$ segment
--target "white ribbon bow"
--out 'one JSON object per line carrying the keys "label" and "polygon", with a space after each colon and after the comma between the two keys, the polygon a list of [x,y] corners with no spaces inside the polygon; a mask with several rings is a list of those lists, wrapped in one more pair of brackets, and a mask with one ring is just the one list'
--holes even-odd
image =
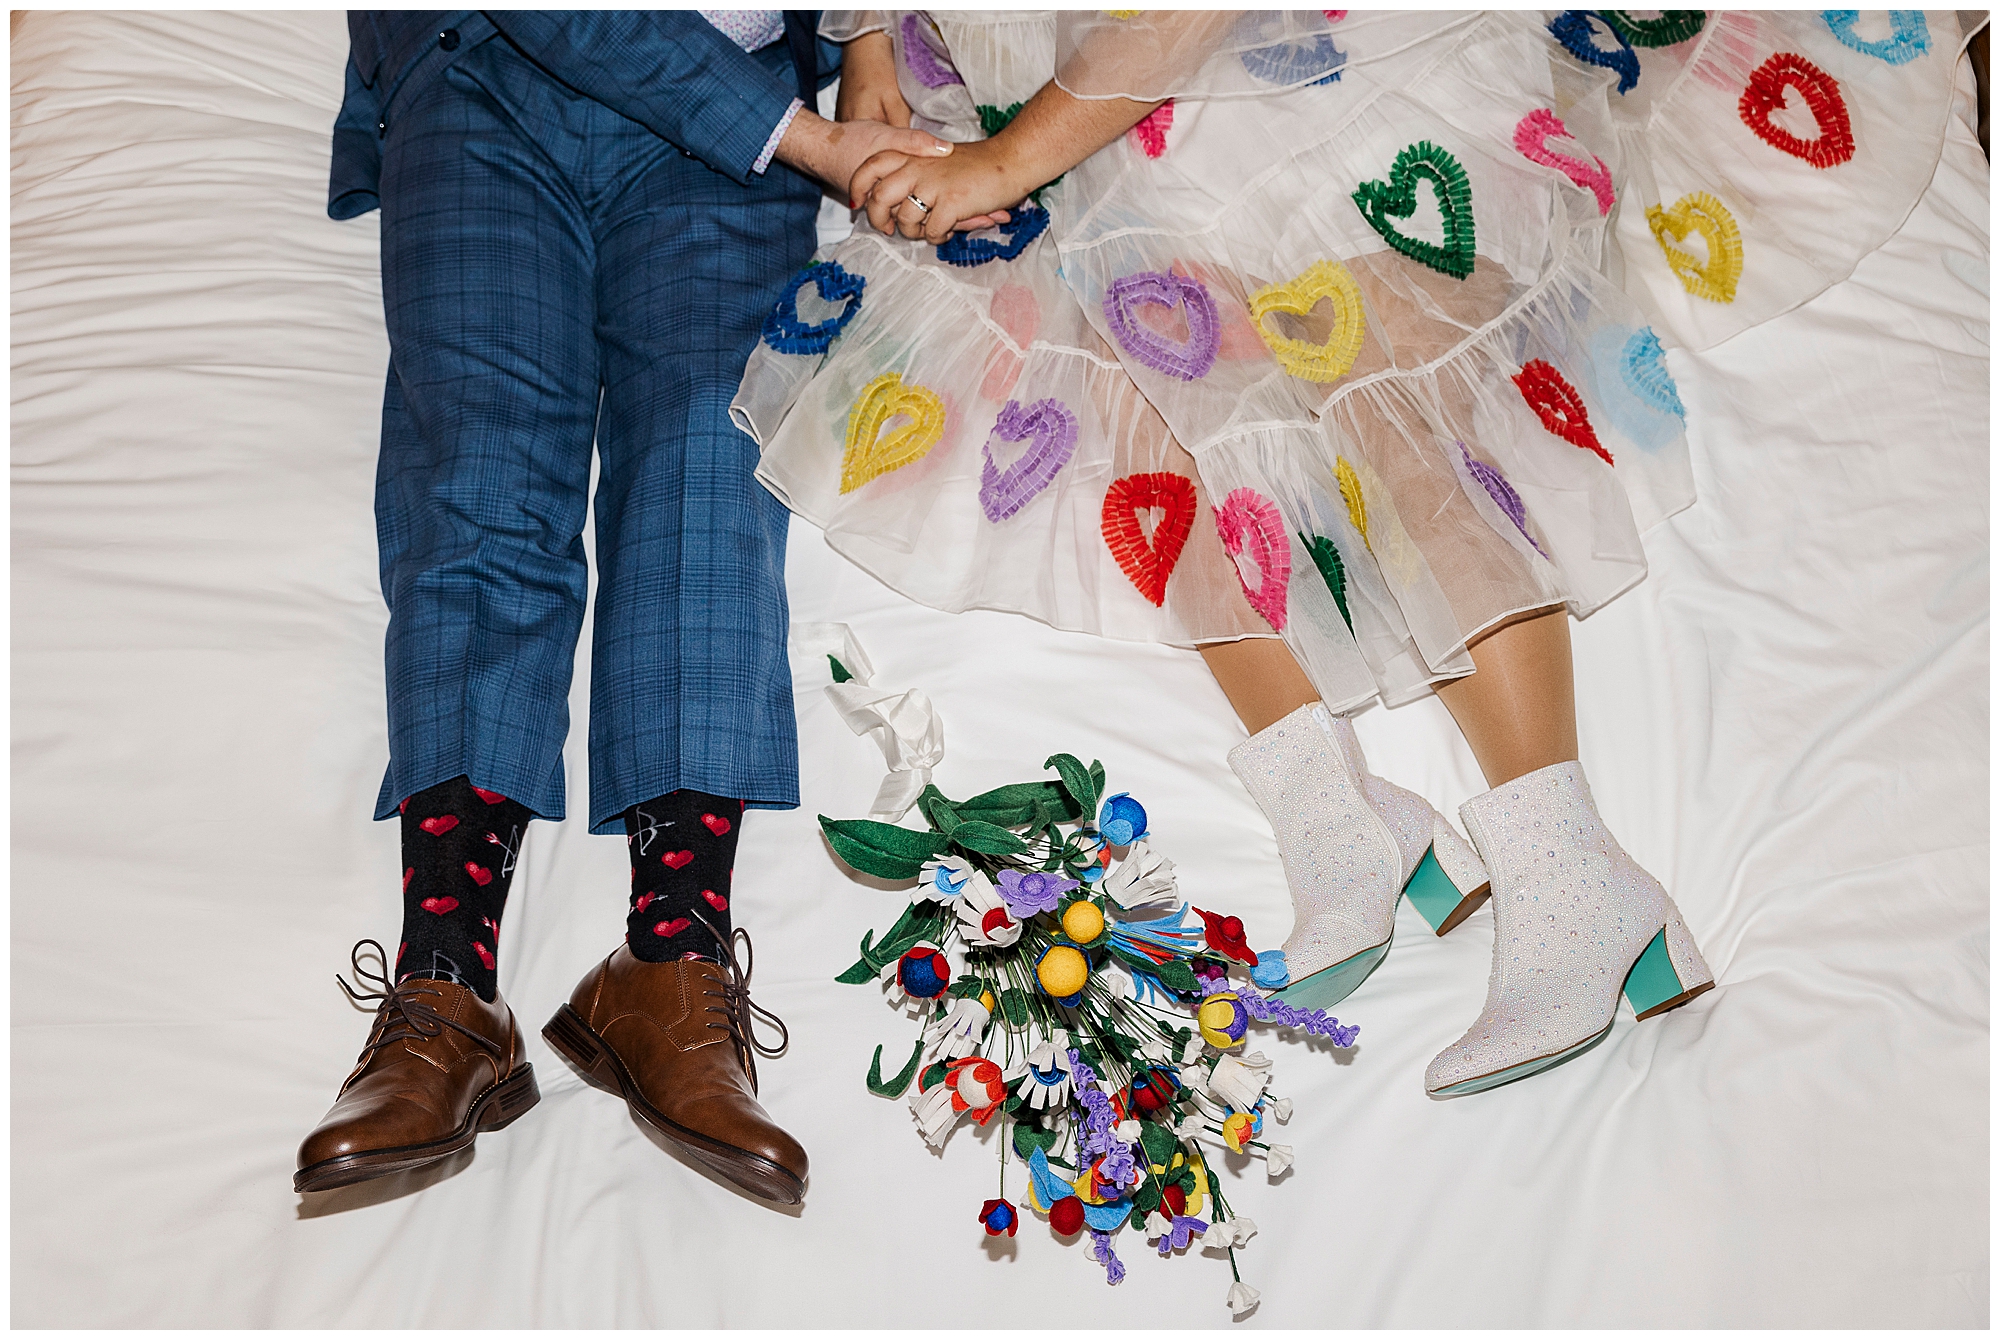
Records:
{"label": "white ribbon bow", "polygon": [[933,770],[942,760],[944,748],[942,723],[932,702],[919,690],[894,691],[871,686],[874,668],[848,625],[841,623],[801,623],[792,625],[792,650],[799,655],[833,655],[852,677],[849,681],[826,686],[825,693],[854,734],[871,736],[882,751],[888,770],[879,788],[868,817],[892,823],[902,819],[931,780]]}

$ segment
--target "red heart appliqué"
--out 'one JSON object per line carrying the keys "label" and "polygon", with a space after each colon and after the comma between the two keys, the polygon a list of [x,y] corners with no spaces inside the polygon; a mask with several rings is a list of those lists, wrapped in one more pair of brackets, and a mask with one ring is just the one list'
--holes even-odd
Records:
{"label": "red heart appliqu\u00e9", "polygon": [[1608,464],[1615,464],[1612,455],[1598,440],[1579,394],[1552,365],[1541,359],[1530,360],[1513,379],[1528,405],[1533,409],[1547,430],[1578,447],[1594,452]]}
{"label": "red heart appliqu\u00e9", "polygon": [[493,875],[490,869],[480,866],[473,862],[468,861],[463,865],[466,872],[479,886],[484,887],[492,881]]}
{"label": "red heart appliqu\u00e9", "polygon": [[664,938],[671,938],[689,927],[692,923],[687,917],[676,917],[656,924],[653,929],[655,934]]}
{"label": "red heart appliqu\u00e9", "polygon": [[403,878],[402,883],[403,892],[407,892],[414,874],[414,867],[406,868]]}
{"label": "red heart appliqu\u00e9", "polygon": [[406,813],[409,800],[406,798],[399,803],[398,808],[399,814]]}
{"label": "red heart appliqu\u00e9", "polygon": [[[1106,492],[1101,514],[1101,534],[1113,557],[1141,595],[1156,606],[1163,606],[1167,583],[1190,534],[1195,515],[1196,493],[1193,481],[1174,473],[1138,473],[1115,481]],[[1159,507],[1164,511],[1149,544],[1137,516],[1139,509]]]}
{"label": "red heart appliqu\u00e9", "polygon": [[423,900],[420,905],[424,910],[441,916],[455,909],[460,905],[456,897],[448,896],[427,898]]}
{"label": "red heart appliqu\u00e9", "polygon": [[672,869],[681,869],[693,861],[695,855],[690,851],[665,852],[660,860]]}
{"label": "red heart appliqu\u00e9", "polygon": [[[1796,53],[1782,52],[1773,55],[1750,76],[1739,104],[1739,117],[1756,136],[1771,146],[1822,169],[1849,161],[1854,156],[1855,146],[1849,114],[1837,82],[1829,74]],[[1769,117],[1784,104],[1786,85],[1797,89],[1816,120],[1819,135],[1809,142],[1775,125]]]}
{"label": "red heart appliqu\u00e9", "polygon": [[460,821],[456,816],[448,814],[424,819],[420,822],[420,829],[434,836],[440,836],[456,827]]}
{"label": "red heart appliqu\u00e9", "polygon": [[701,896],[714,908],[718,911],[728,911],[728,902],[726,898],[710,890],[703,890]]}
{"label": "red heart appliqu\u00e9", "polygon": [[500,803],[506,801],[507,797],[500,793],[476,787],[471,788],[475,794],[484,802],[489,805]]}
{"label": "red heart appliqu\u00e9", "polygon": [[475,954],[489,971],[495,968],[495,956],[482,944],[474,940],[472,947]]}
{"label": "red heart appliqu\u00e9", "polygon": [[729,820],[712,814],[704,813],[701,817],[701,821],[715,836],[722,836],[729,832],[732,826]]}

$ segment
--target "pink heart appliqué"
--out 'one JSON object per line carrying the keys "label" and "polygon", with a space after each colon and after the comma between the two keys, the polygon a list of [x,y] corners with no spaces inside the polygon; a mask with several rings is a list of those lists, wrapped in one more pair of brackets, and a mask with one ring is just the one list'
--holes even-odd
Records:
{"label": "pink heart appliqu\u00e9", "polygon": [[676,870],[683,868],[693,861],[695,855],[690,851],[665,852],[661,858],[662,862],[669,867]]}
{"label": "pink heart appliqu\u00e9", "polygon": [[1514,129],[1514,144],[1518,151],[1534,162],[1557,169],[1577,185],[1591,190],[1596,198],[1601,215],[1607,215],[1615,202],[1616,196],[1610,172],[1601,159],[1593,155],[1590,164],[1576,157],[1548,149],[1547,140],[1552,137],[1573,137],[1553,111],[1538,108],[1524,116]]}
{"label": "pink heart appliqu\u00e9", "polygon": [[460,905],[456,897],[448,896],[436,897],[423,899],[420,905],[424,910],[441,916],[455,909]]}
{"label": "pink heart appliqu\u00e9", "polygon": [[1246,553],[1259,572],[1259,585],[1253,589],[1244,578],[1239,564],[1236,572],[1247,600],[1276,631],[1283,631],[1287,618],[1287,591],[1291,570],[1291,554],[1281,515],[1274,503],[1247,487],[1233,490],[1216,511],[1217,531],[1225,551],[1233,560]]}

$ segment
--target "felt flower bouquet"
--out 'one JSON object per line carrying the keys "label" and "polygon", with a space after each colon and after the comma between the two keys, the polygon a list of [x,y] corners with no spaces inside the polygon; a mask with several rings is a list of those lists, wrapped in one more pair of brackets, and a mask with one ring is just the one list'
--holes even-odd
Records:
{"label": "felt flower bouquet", "polygon": [[928,785],[917,801],[927,832],[866,820],[819,820],[837,857],[858,871],[891,880],[918,880],[913,901],[883,936],[863,935],[860,959],[836,980],[854,985],[880,980],[923,1021],[921,1034],[902,1068],[885,1080],[878,1045],[866,1080],[873,1093],[908,1098],[919,1131],[937,1147],[962,1120],[1000,1124],[999,1192],[976,1215],[988,1235],[1015,1235],[1023,1215],[1005,1191],[1010,1162],[1026,1164],[1020,1201],[1063,1239],[1085,1235],[1113,1285],[1125,1276],[1111,1238],[1128,1224],[1168,1255],[1195,1245],[1227,1253],[1235,1279],[1227,1303],[1239,1316],[1256,1305],[1258,1293],[1240,1280],[1235,1254],[1257,1227],[1232,1209],[1208,1160],[1216,1149],[1263,1159],[1273,1179],[1292,1164],[1292,1148],[1271,1138],[1291,1114],[1291,1101],[1269,1093],[1270,1061],[1245,1047],[1253,1021],[1299,1029],[1351,1047],[1359,1030],[1318,1011],[1301,1011],[1261,994],[1287,982],[1282,952],[1250,950],[1239,918],[1191,907],[1180,895],[1172,861],[1149,846],[1145,809],[1126,793],[1103,798],[1104,770],[1063,753],[1046,761],[1060,780],[1009,785],[956,803]]}

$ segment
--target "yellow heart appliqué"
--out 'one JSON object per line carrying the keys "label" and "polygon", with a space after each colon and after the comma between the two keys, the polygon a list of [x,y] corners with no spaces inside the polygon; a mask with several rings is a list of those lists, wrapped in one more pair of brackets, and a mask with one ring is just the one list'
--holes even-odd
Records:
{"label": "yellow heart appliqu\u00e9", "polygon": [[[840,492],[845,495],[878,477],[921,459],[942,439],[947,415],[939,395],[920,384],[905,385],[898,373],[887,373],[868,383],[850,411],[842,466]],[[893,416],[906,416],[912,421],[882,437],[882,430]]]}
{"label": "yellow heart appliqu\u00e9", "polygon": [[[1721,303],[1732,303],[1744,265],[1744,253],[1738,226],[1728,209],[1708,192],[1693,192],[1681,198],[1669,209],[1651,205],[1646,211],[1647,221],[1670,266],[1691,295]],[[1684,239],[1691,230],[1699,233],[1708,248],[1706,265],[1669,242]]]}
{"label": "yellow heart appliqu\u00e9", "polygon": [[[1286,283],[1268,285],[1250,296],[1249,309],[1256,329],[1283,367],[1294,376],[1321,383],[1337,381],[1348,372],[1360,351],[1364,335],[1363,300],[1356,281],[1344,265],[1322,259]],[[1273,311],[1305,317],[1321,299],[1330,300],[1334,310],[1334,329],[1323,345],[1276,334],[1264,325],[1264,316]]]}
{"label": "yellow heart appliqu\u00e9", "polygon": [[1341,495],[1347,506],[1351,523],[1372,552],[1365,501],[1358,476],[1345,457],[1336,457],[1336,475]]}

